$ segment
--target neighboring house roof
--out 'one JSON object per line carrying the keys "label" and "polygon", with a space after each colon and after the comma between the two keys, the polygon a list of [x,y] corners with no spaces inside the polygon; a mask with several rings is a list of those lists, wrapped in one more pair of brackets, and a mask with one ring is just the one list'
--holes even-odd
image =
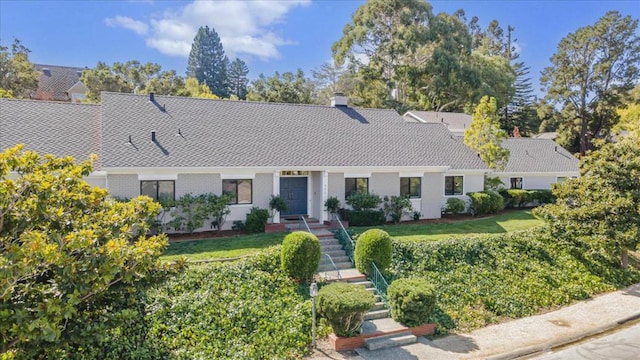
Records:
{"label": "neighboring house roof", "polygon": [[509,150],[510,154],[508,164],[503,172],[514,173],[553,172],[579,172],[579,160],[566,150],[552,140],[546,139],[524,138],[509,138],[503,142],[503,146]]}
{"label": "neighboring house roof", "polygon": [[68,89],[67,93],[71,94],[72,93],[79,93],[84,94],[89,91],[89,88],[82,83],[81,81],[77,81],[72,87]]}
{"label": "neighboring house roof", "polygon": [[91,153],[99,155],[101,142],[100,135],[100,106],[35,100],[0,99],[0,151],[20,143],[25,144],[25,149],[36,151],[42,154],[48,153],[58,156],[72,156],[79,160],[86,160]]}
{"label": "neighboring house roof", "polygon": [[419,122],[426,123],[444,123],[450,131],[462,132],[470,127],[472,120],[472,116],[467,114],[461,113],[438,112],[422,111],[409,111],[403,116],[406,118],[414,119]]}
{"label": "neighboring house roof", "polygon": [[76,67],[58,66],[52,65],[34,64],[34,68],[41,73],[40,74],[37,89],[31,97],[31,98],[41,100],[66,101],[70,100],[69,91],[79,80],[84,68]]}
{"label": "neighboring house roof", "polygon": [[[201,99],[184,97],[156,96],[152,103],[147,95],[140,95],[103,92],[102,97],[103,141],[103,167],[300,167],[304,166],[333,167],[374,167],[449,166],[453,169],[487,169],[481,160],[459,140],[453,137],[442,124],[407,123],[394,110],[366,109],[343,107]],[[151,141],[151,131],[155,131],[157,143]],[[127,144],[130,135],[133,144]]]}
{"label": "neighboring house roof", "polygon": [[542,139],[546,139],[555,140],[557,137],[557,132],[542,132],[544,133],[540,133],[533,136],[533,138]]}

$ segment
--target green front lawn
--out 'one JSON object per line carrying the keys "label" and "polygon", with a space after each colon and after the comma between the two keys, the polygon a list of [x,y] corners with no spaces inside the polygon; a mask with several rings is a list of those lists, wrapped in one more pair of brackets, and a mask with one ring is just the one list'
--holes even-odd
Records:
{"label": "green front lawn", "polygon": [[257,253],[264,249],[281,243],[286,233],[263,233],[257,234],[230,237],[188,241],[174,242],[170,243],[161,260],[175,260],[180,257],[184,256],[191,260],[212,259],[230,258]]}
{"label": "green front lawn", "polygon": [[[496,216],[485,218],[460,221],[448,223],[416,224],[411,224],[389,225],[375,228],[380,228],[388,232],[390,236],[398,240],[411,241],[418,241],[435,240],[453,237],[461,235],[475,234],[506,233],[516,231],[525,230],[542,224],[543,222],[533,216],[531,210],[521,210],[519,211],[512,211]],[[361,233],[366,230],[374,227],[351,227],[357,233]]]}

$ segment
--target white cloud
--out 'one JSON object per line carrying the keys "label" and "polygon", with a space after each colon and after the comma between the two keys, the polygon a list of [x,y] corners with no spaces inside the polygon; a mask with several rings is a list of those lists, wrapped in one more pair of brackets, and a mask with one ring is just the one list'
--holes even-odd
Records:
{"label": "white cloud", "polygon": [[[220,37],[226,54],[231,58],[241,54],[266,59],[276,58],[280,56],[279,46],[294,44],[276,33],[273,27],[277,24],[282,23],[287,13],[293,8],[310,4],[310,0],[271,0],[237,1],[194,1],[180,8],[166,11],[162,14],[151,19],[146,23],[125,17],[115,17],[126,21],[119,21],[116,25],[112,25],[108,22],[116,23],[111,19],[107,19],[107,26],[122,26],[145,36],[146,45],[168,55],[187,57],[191,49],[191,45],[199,27],[207,25],[215,30]],[[131,20],[137,25],[141,24],[148,28],[148,32],[139,32],[143,27],[133,28]]]}
{"label": "white cloud", "polygon": [[117,16],[113,18],[106,18],[105,21],[106,25],[112,27],[122,27],[131,30],[140,35],[145,35],[148,31],[148,25],[143,22],[135,20],[129,17]]}

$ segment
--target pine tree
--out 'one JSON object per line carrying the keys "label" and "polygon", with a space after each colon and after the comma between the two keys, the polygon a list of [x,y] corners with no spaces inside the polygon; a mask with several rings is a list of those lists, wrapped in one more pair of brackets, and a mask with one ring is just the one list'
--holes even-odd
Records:
{"label": "pine tree", "polygon": [[228,77],[229,91],[230,95],[235,95],[238,99],[242,100],[246,100],[247,90],[247,86],[249,81],[247,77],[249,70],[245,62],[237,58],[230,64],[227,73]]}
{"label": "pine tree", "polygon": [[204,83],[209,87],[212,93],[219,97],[224,98],[228,97],[228,85],[227,72],[229,60],[226,56],[218,35],[214,29],[204,26],[199,29],[197,34],[194,39],[189,57],[187,73],[187,77],[192,77],[197,79],[199,83]]}

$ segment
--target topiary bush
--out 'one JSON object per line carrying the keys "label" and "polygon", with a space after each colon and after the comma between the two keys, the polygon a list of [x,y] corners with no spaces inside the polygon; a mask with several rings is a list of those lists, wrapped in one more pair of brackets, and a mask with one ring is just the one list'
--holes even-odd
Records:
{"label": "topiary bush", "polygon": [[269,216],[269,210],[256,207],[252,207],[249,212],[246,216],[245,227],[245,231],[249,233],[261,233],[265,231],[265,227]]}
{"label": "topiary bush", "polygon": [[474,216],[487,214],[496,213],[504,209],[504,201],[503,197],[499,194],[493,191],[481,191],[483,192],[467,193],[467,195],[471,201],[469,208],[469,212]]}
{"label": "topiary bush", "polygon": [[422,278],[404,278],[393,281],[389,286],[387,290],[387,295],[393,319],[409,327],[419,326],[428,322],[434,311],[436,299],[435,287],[427,282],[429,280]]}
{"label": "topiary bush", "polygon": [[319,239],[313,234],[302,231],[297,231],[289,234],[283,240],[281,252],[281,264],[282,270],[292,278],[302,281],[307,281],[312,279],[318,268],[321,256],[321,249]]}
{"label": "topiary bush", "polygon": [[354,284],[338,282],[323,287],[319,290],[317,299],[319,314],[328,320],[327,321],[331,326],[335,334],[339,336],[346,337],[354,336],[358,334],[364,320],[364,314],[375,305],[374,294],[366,290],[363,286]]}
{"label": "topiary bush", "polygon": [[446,205],[444,208],[443,212],[447,214],[461,214],[465,212],[466,208],[465,201],[459,198],[448,198],[447,201]]}
{"label": "topiary bush", "polygon": [[378,268],[382,273],[390,264],[392,259],[392,252],[391,239],[388,233],[379,229],[370,229],[361,234],[356,241],[355,254],[355,264],[357,269],[364,274],[369,274],[370,272],[371,262],[375,263]]}
{"label": "topiary bush", "polygon": [[346,210],[346,208],[343,212],[345,216],[343,218],[347,220],[350,226],[375,226],[382,225],[386,222],[386,217],[383,210]]}

